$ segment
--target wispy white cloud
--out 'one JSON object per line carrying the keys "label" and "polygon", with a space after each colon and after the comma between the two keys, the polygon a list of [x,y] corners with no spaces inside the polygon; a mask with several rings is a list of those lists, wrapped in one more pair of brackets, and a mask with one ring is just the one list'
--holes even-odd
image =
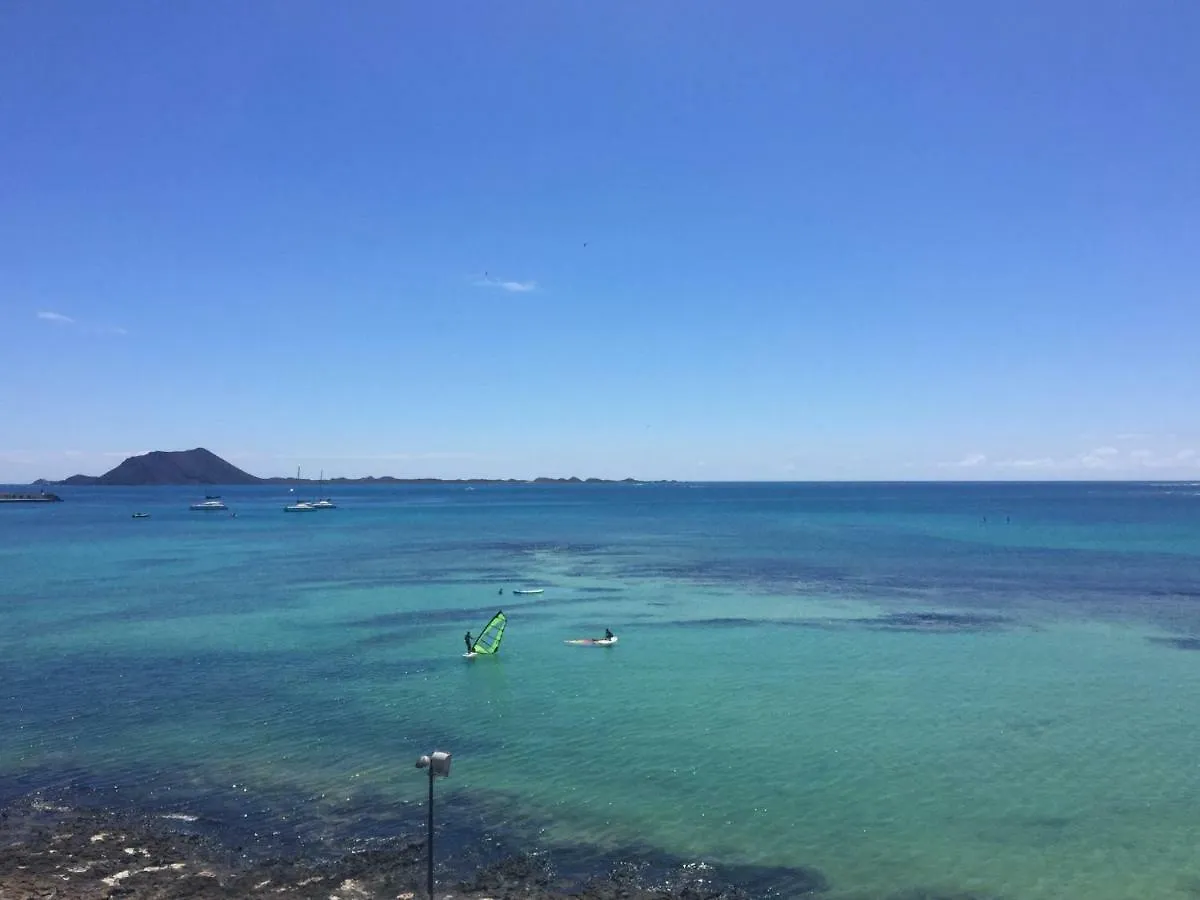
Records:
{"label": "wispy white cloud", "polygon": [[1040,457],[1036,458],[1021,458],[997,462],[997,466],[1003,468],[1028,469],[1051,469],[1057,466],[1055,459],[1048,457]]}
{"label": "wispy white cloud", "polygon": [[40,311],[35,314],[38,319],[64,326],[68,326],[88,332],[106,335],[125,335],[129,332],[124,327],[111,325],[92,325],[81,322],[70,316],[55,311]]}
{"label": "wispy white cloud", "polygon": [[946,468],[972,468],[982,466],[986,464],[988,459],[986,455],[981,453],[974,453],[966,456],[962,459],[956,462],[945,462],[937,464],[941,467]]}
{"label": "wispy white cloud", "polygon": [[1094,449],[1090,452],[1079,455],[1076,459],[1077,463],[1084,468],[1091,469],[1112,469],[1120,467],[1119,452],[1116,448],[1106,446]]}
{"label": "wispy white cloud", "polygon": [[46,321],[62,324],[75,324],[75,319],[60,313],[52,311],[39,311],[36,318]]}
{"label": "wispy white cloud", "polygon": [[1130,456],[1134,464],[1140,467],[1151,468],[1178,468],[1200,464],[1195,449],[1185,448],[1172,453],[1157,453],[1150,450],[1142,449],[1131,451]]}
{"label": "wispy white cloud", "polygon": [[1119,441],[1143,441],[1148,440],[1153,436],[1149,434],[1137,432],[1128,432],[1124,433],[1119,433],[1115,435],[1115,439]]}
{"label": "wispy white cloud", "polygon": [[1066,473],[1087,471],[1093,472],[1132,473],[1140,469],[1158,469],[1188,467],[1200,464],[1200,457],[1195,450],[1189,448],[1176,451],[1158,451],[1145,448],[1137,448],[1124,453],[1112,447],[1099,447],[1090,451],[1065,457],[1031,457],[1000,461],[994,464],[1002,469],[1042,470]]}
{"label": "wispy white cloud", "polygon": [[478,287],[494,288],[514,293],[525,293],[537,290],[537,282],[533,280],[522,281],[494,279],[485,273],[484,278],[474,281],[474,285]]}

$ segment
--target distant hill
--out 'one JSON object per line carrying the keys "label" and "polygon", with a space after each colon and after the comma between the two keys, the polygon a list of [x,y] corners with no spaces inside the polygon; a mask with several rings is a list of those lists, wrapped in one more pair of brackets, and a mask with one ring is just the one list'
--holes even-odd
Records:
{"label": "distant hill", "polygon": [[[96,486],[215,485],[298,484],[315,484],[315,480],[290,477],[259,478],[244,471],[202,447],[186,451],[155,451],[126,459],[116,467],[101,476],[75,475],[60,481],[38,479],[34,485]],[[622,480],[539,477],[533,480],[468,478],[459,479],[378,477],[370,476],[356,479],[336,478],[326,480],[326,484],[519,484],[527,483],[552,484],[642,483],[631,477]]]}
{"label": "distant hill", "polygon": [[65,485],[145,486],[150,485],[244,485],[259,484],[263,480],[236,467],[204,448],[197,448],[186,451],[154,451],[143,455],[130,457],[108,472],[100,476],[75,475],[57,483]]}

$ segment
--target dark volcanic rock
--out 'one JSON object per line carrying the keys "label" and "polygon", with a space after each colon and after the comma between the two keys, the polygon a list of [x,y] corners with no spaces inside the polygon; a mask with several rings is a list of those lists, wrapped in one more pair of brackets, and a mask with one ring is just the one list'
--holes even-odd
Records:
{"label": "dark volcanic rock", "polygon": [[540,896],[551,897],[549,892],[554,880],[552,869],[545,860],[527,854],[520,854],[488,866],[477,873],[472,879],[460,883],[459,889],[468,894],[485,894],[498,900],[508,900],[512,898],[526,898]]}
{"label": "dark volcanic rock", "polygon": [[104,485],[127,486],[168,485],[248,485],[261,483],[261,479],[236,467],[204,448],[196,448],[188,451],[156,451],[128,458],[112,470],[98,477],[79,475],[72,476],[60,483],[67,485]]}
{"label": "dark volcanic rock", "polygon": [[[161,816],[67,808],[36,799],[20,801],[0,811],[0,900],[108,900],[119,897],[134,900],[218,900],[262,896],[282,896],[299,900],[392,900],[424,897],[426,850],[424,842],[393,838],[365,849],[280,858],[262,857],[216,838],[181,832]],[[437,896],[442,900],[723,900],[775,900],[810,897],[827,889],[824,877],[815,869],[742,866],[708,866],[650,853],[650,862],[632,848],[603,875],[589,877],[573,869],[571,850],[509,854],[462,878],[463,868],[437,865]]]}
{"label": "dark volcanic rock", "polygon": [[131,457],[98,479],[97,484],[130,486],[143,485],[246,485],[259,483],[260,479],[234,466],[203,447],[187,451],[155,451],[141,456]]}

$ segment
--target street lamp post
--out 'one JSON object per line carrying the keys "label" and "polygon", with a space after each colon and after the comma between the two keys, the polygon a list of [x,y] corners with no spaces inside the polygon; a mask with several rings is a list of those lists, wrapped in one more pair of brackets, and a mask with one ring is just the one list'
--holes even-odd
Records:
{"label": "street lamp post", "polygon": [[429,755],[423,755],[416,761],[416,767],[427,769],[429,778],[427,850],[428,859],[427,866],[427,884],[429,900],[434,900],[434,781],[436,777],[448,777],[450,773],[451,761],[451,754],[443,751],[435,751]]}

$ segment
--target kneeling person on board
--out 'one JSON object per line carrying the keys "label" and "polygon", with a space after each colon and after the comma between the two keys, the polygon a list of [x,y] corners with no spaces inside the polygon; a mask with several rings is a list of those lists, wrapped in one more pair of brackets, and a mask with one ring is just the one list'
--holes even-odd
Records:
{"label": "kneeling person on board", "polygon": [[605,640],[612,640],[614,636],[610,629],[606,628],[605,633]]}

